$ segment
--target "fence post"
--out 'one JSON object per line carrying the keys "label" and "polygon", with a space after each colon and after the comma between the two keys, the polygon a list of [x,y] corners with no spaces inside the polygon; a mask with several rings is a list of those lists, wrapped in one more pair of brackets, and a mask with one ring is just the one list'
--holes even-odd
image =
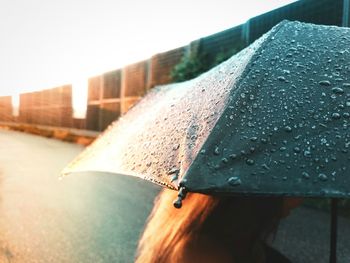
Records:
{"label": "fence post", "polygon": [[104,122],[103,117],[104,119],[103,112],[103,107],[104,89],[105,89],[104,84],[105,83],[104,78],[104,74],[102,74],[100,78],[100,85],[99,94],[98,101],[99,99],[98,112],[98,130],[101,131],[104,129],[103,124]]}

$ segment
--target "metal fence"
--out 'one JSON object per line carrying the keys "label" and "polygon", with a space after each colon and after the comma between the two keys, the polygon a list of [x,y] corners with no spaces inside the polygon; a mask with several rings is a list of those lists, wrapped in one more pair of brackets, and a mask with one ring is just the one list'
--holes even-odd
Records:
{"label": "metal fence", "polygon": [[[157,85],[170,83],[172,81],[170,75],[172,69],[180,61],[183,56],[190,55],[192,51],[198,54],[205,54],[213,61],[221,52],[225,52],[238,45],[248,45],[281,21],[286,19],[319,24],[349,26],[349,0],[301,0],[253,18],[243,24],[194,41],[186,47],[182,47],[155,55],[149,59],[112,71],[90,78],[88,83],[88,91],[87,112],[85,120],[74,119],[72,115],[73,111],[72,102],[72,87],[68,85],[52,89],[22,94],[20,96],[20,112],[18,120],[22,122],[65,127],[73,127],[98,131],[104,130],[108,125],[126,111],[144,95],[147,90]],[[0,97],[0,120],[13,120],[11,101],[11,97]]]}
{"label": "metal fence", "polygon": [[73,111],[72,102],[72,89],[71,85],[66,85],[59,87],[33,92],[20,94],[20,98],[19,113],[18,121],[25,123],[45,125],[63,127],[73,127],[73,119],[72,115]]}
{"label": "metal fence", "polygon": [[165,53],[157,54],[148,60],[139,62],[114,71],[108,72],[101,75],[90,78],[88,83],[88,100],[86,120],[87,129],[101,131],[105,129],[111,122],[123,114],[145,94],[150,88],[154,86],[171,82],[170,73],[173,67],[178,63],[185,52],[185,48],[179,48]]}
{"label": "metal fence", "polygon": [[12,100],[11,96],[2,96],[4,97],[0,97],[0,121],[6,122],[13,121],[14,119],[13,115]]}

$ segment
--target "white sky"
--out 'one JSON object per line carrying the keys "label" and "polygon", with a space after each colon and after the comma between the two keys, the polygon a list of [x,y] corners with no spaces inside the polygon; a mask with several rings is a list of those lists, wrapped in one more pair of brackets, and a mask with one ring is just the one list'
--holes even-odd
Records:
{"label": "white sky", "polygon": [[[21,92],[50,88],[68,83],[85,82],[89,76],[96,75],[149,57],[154,54],[188,44],[192,40],[226,29],[245,22],[249,18],[292,2],[293,0],[174,0],[129,0],[125,1],[113,0],[0,0],[0,95],[12,95]],[[75,86],[78,92],[87,88],[83,85]]]}

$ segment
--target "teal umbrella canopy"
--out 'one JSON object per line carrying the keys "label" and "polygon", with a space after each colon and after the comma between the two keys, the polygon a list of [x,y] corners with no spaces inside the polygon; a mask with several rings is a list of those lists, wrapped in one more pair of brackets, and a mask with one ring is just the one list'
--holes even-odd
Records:
{"label": "teal umbrella canopy", "polygon": [[103,134],[64,170],[64,174],[80,171],[101,171],[136,176],[177,190],[183,186],[187,191],[214,194],[334,197],[350,198],[350,29],[331,26],[324,26],[295,22],[283,21],[247,48],[208,72],[190,81],[156,87],[125,115],[111,125]]}

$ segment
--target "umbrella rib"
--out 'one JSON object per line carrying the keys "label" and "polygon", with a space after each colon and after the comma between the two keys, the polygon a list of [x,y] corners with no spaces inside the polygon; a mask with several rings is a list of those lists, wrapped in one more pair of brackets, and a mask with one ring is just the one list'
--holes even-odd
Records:
{"label": "umbrella rib", "polygon": [[[294,23],[292,22],[287,20],[283,20],[282,22],[275,26],[272,30],[271,34],[268,36],[266,38],[261,44],[255,51],[250,60],[250,61],[247,66],[242,73],[240,79],[235,81],[238,82],[236,83],[241,82],[245,79],[255,66],[255,62],[259,59],[260,55],[260,51],[265,49],[264,48],[270,43],[270,41],[274,39],[276,35],[283,26],[288,23]],[[199,155],[198,155],[194,157],[194,158],[189,165],[189,166],[188,170],[184,173],[179,184],[183,185],[187,190],[187,191],[191,192],[194,190],[187,186],[186,183],[186,177],[189,173],[193,164],[194,163],[195,163]],[[227,103],[222,112],[222,114],[216,121],[212,129],[214,131],[217,126],[219,122],[220,124],[222,117],[223,119],[224,114],[227,110],[227,108],[230,103]],[[200,147],[199,152],[203,149],[208,142],[209,135],[204,141]],[[239,85],[237,88],[232,91],[231,90],[231,95],[234,92],[238,92]],[[228,86],[232,86],[233,85],[233,81],[231,81],[228,85]]]}

